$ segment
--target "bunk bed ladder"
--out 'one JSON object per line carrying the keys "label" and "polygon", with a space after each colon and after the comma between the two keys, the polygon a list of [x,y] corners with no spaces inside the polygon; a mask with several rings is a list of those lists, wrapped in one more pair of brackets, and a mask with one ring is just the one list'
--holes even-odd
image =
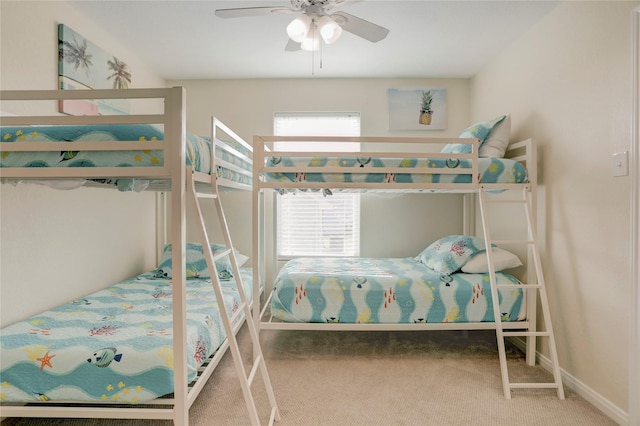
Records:
{"label": "bunk bed ladder", "polygon": [[[226,219],[218,193],[216,181],[212,182],[212,193],[197,192],[194,179],[192,176],[188,183],[188,191],[191,195],[199,224],[198,228],[201,242],[218,304],[232,356],[252,425],[260,425],[259,417],[251,388],[255,375],[259,370],[265,386],[271,408],[269,420],[270,426],[275,421],[280,420],[280,415],[262,351],[255,323],[252,319],[251,306],[247,299]],[[224,303],[219,302],[224,300],[215,261],[229,255],[241,302],[234,315],[230,315]],[[223,234],[227,250],[220,253],[213,254],[200,204],[199,199],[212,199],[215,205],[221,230]],[[247,373],[233,328],[233,323],[238,320],[240,313],[244,313],[245,323],[249,330],[253,348],[253,364],[248,375]]]}
{"label": "bunk bed ladder", "polygon": [[[535,273],[528,273],[528,282],[520,285],[497,285],[493,264],[492,250],[487,250],[492,299],[494,301],[498,300],[498,288],[519,288],[526,292],[527,297],[539,297],[544,327],[544,331],[516,330],[509,330],[505,331],[501,320],[502,316],[499,307],[499,303],[493,303],[495,325],[504,394],[507,399],[511,399],[511,390],[524,388],[535,389],[545,388],[556,389],[558,398],[564,400],[564,392],[547,296],[538,247],[536,229],[534,225],[530,186],[526,185],[522,190],[522,198],[506,198],[498,194],[494,194],[482,185],[479,191],[479,203],[485,242],[487,247],[504,244],[526,245],[530,260],[533,264]],[[506,358],[505,341],[506,337],[524,337],[528,339],[547,338],[553,381],[546,383],[535,382],[531,383],[517,382],[510,382]],[[523,206],[527,223],[527,239],[492,240],[490,230],[487,211],[487,204],[519,204]],[[535,326],[535,319],[530,322]],[[531,271],[530,263],[527,270]]]}

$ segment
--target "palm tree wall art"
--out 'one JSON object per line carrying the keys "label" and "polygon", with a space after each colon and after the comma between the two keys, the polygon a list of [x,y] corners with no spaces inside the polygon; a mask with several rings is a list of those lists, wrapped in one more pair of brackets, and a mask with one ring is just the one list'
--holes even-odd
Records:
{"label": "palm tree wall art", "polygon": [[[59,88],[63,90],[102,89],[128,89],[132,80],[132,75],[127,64],[121,60],[105,51],[64,24],[58,24],[58,62]],[[60,102],[60,111],[71,115],[99,115],[130,114],[130,101],[123,99],[93,101],[87,100],[68,100]]]}

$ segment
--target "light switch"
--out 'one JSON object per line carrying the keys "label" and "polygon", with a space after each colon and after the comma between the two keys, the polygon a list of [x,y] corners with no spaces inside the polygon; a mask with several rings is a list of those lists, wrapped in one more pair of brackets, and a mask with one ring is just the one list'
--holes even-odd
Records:
{"label": "light switch", "polygon": [[628,153],[625,151],[623,152],[614,153],[612,157],[612,173],[614,177],[620,176],[624,176],[628,175]]}

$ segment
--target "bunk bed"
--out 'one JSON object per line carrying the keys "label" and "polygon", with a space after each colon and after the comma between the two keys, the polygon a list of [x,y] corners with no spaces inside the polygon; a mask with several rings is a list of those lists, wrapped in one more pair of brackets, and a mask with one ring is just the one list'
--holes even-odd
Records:
{"label": "bunk bed", "polygon": [[[537,248],[535,222],[537,154],[534,142],[530,139],[503,146],[499,155],[481,157],[479,153],[490,132],[451,138],[374,137],[299,137],[254,136],[253,224],[254,244],[254,294],[264,284],[268,296],[260,308],[254,306],[254,318],[260,330],[463,330],[496,329],[505,397],[510,399],[513,388],[536,387],[556,388],[559,398],[564,398]],[[317,191],[327,196],[340,192],[403,192],[464,194],[464,235],[445,236],[411,258],[299,258],[288,261],[280,269],[274,255],[268,261],[265,248],[265,193],[271,193],[273,197],[294,191]],[[503,338],[517,336],[526,338],[527,363],[535,364],[536,337],[550,337],[554,382],[545,384],[509,383]],[[487,204],[495,202],[519,203],[524,206],[530,236],[523,241],[492,240],[488,224]],[[288,142],[358,142],[360,152],[299,152],[286,147]],[[524,243],[527,262],[523,280],[506,272],[519,264],[518,258],[498,267],[503,258],[497,251],[512,243]],[[466,272],[460,269],[470,257],[484,259],[485,270]],[[483,229],[479,237],[474,235],[476,198],[479,203]],[[535,329],[539,298],[544,316],[544,330]],[[266,283],[266,266],[269,261],[276,277]],[[504,193],[518,193],[516,199],[503,200]],[[269,245],[275,254],[277,244]],[[499,199],[489,201],[494,194]]]}
{"label": "bunk bed", "polygon": [[[280,418],[256,332],[251,321],[252,270],[241,265],[248,259],[234,248],[218,193],[227,190],[251,190],[252,181],[251,146],[216,118],[212,118],[211,137],[196,136],[186,131],[186,93],[182,87],[161,89],[96,90],[92,91],[1,91],[3,110],[14,101],[20,110],[26,102],[71,100],[122,99],[145,102],[156,113],[115,116],[73,116],[53,115],[1,117],[2,141],[2,165],[0,175],[3,183],[35,182],[58,188],[73,188],[81,185],[115,188],[122,191],[158,190],[158,200],[165,201],[165,191],[171,200],[170,224],[161,208],[158,220],[158,268],[1,329],[2,417],[49,417],[171,419],[176,425],[187,425],[189,409],[227,350],[231,350],[252,425],[261,423],[250,388],[257,369],[261,371],[271,406],[270,423]],[[209,239],[199,199],[214,199],[224,243],[218,245]],[[248,323],[256,359],[250,374],[246,373],[235,336],[243,323]],[[186,243],[186,203],[193,201],[200,243]]]}

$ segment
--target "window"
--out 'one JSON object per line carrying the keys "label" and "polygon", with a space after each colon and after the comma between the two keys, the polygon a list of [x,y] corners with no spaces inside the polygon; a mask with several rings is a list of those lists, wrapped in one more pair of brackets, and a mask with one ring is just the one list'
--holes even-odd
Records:
{"label": "window", "polygon": [[[360,245],[360,196],[356,193],[337,193],[326,197],[320,192],[295,192],[278,197],[277,210],[278,258],[286,258],[300,256],[358,256]],[[274,135],[279,136],[360,136],[360,113],[276,113],[274,117]],[[303,151],[319,151],[318,143],[305,143],[287,143],[284,149]],[[328,149],[334,151],[359,151],[359,143],[338,143]],[[327,144],[323,143],[322,149],[327,149]]]}

